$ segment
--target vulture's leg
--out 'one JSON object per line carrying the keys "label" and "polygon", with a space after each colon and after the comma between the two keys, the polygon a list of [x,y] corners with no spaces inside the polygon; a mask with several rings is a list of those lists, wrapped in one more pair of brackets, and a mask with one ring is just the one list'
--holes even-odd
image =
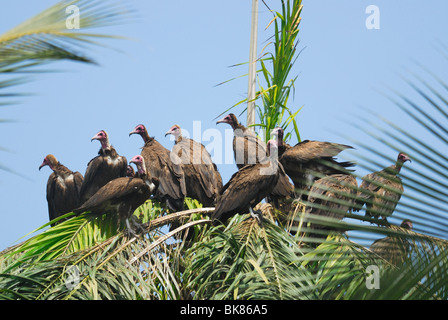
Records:
{"label": "vulture's leg", "polygon": [[127,217],[126,221],[127,231],[129,237],[136,237],[137,235],[133,229],[132,230],[131,226],[129,222],[129,220]]}
{"label": "vulture's leg", "polygon": [[263,218],[261,211],[253,211],[252,207],[249,207],[249,210],[251,217],[255,219],[258,223],[260,227],[262,226],[262,222]]}
{"label": "vulture's leg", "polygon": [[134,226],[136,227],[139,233],[144,233],[145,229],[144,228],[136,216],[132,214],[131,217],[131,221],[133,225]]}

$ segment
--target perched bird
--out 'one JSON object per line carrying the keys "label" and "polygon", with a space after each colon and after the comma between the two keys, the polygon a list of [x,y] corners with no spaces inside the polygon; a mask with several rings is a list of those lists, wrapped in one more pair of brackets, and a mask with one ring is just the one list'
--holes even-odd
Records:
{"label": "perched bird", "polygon": [[79,204],[81,186],[83,181],[83,177],[81,173],[71,171],[57,160],[54,155],[50,154],[44,158],[43,163],[39,166],[39,170],[45,166],[49,166],[53,171],[48,178],[46,196],[48,204],[49,220],[51,221],[60,216],[73,211]]}
{"label": "perched bird", "polygon": [[183,210],[183,205],[184,199],[187,193],[186,189],[184,173],[182,168],[182,164],[177,164],[172,161],[170,155],[170,151],[161,145],[154,137],[150,137],[145,126],[141,124],[135,127],[133,131],[129,133],[129,135],[138,134],[144,139],[144,145],[142,149],[141,154],[145,160],[146,170],[151,176],[157,178],[160,182],[159,186],[156,193],[156,198],[163,202],[165,202],[170,210],[177,211]]}
{"label": "perched bird", "polygon": [[220,192],[217,199],[216,208],[211,217],[212,220],[223,222],[235,214],[243,214],[249,211],[252,217],[256,218],[260,222],[260,217],[257,216],[253,210],[253,207],[270,194],[276,185],[278,180],[279,174],[277,156],[277,143],[273,140],[268,141],[268,147],[270,150],[270,157],[265,161],[261,163],[247,165],[237,171],[223,187]]}
{"label": "perched bird", "polygon": [[[409,252],[409,243],[405,236],[395,235],[397,236],[389,236],[379,239],[375,240],[371,245],[369,249],[383,258],[390,263],[396,266],[400,266],[405,260]],[[391,225],[390,228],[397,231],[401,231],[405,233],[413,229],[413,224],[411,221],[406,219],[401,223],[400,228]]]}
{"label": "perched bird", "polygon": [[[310,190],[308,198],[308,203],[305,211],[308,215],[312,215],[342,220],[347,212],[351,212],[355,205],[358,185],[355,176],[348,174],[333,174],[316,180]],[[326,226],[325,223],[311,222],[309,228],[317,230],[338,230],[330,226]]]}
{"label": "perched bird", "polygon": [[240,169],[248,164],[254,164],[267,161],[267,155],[266,144],[260,139],[256,135],[253,130],[248,129],[243,125],[239,123],[237,118],[232,112],[222,119],[216,122],[216,124],[223,123],[229,124],[232,128],[234,133],[233,146],[234,156],[237,167]]}
{"label": "perched bird", "polygon": [[75,213],[90,212],[94,214],[116,214],[120,223],[125,221],[129,232],[135,233],[129,223],[129,219],[133,216],[134,211],[148,199],[154,193],[157,188],[158,183],[157,179],[151,178],[147,173],[144,158],[140,155],[136,155],[131,159],[130,163],[134,163],[137,168],[136,177],[120,177],[112,180],[103,186],[83,204],[78,208],[74,210]]}
{"label": "perched bird", "polygon": [[387,223],[387,217],[392,215],[399,201],[404,190],[401,178],[398,176],[404,163],[412,160],[404,153],[399,153],[395,164],[379,171],[365,175],[362,179],[363,180],[359,188],[357,202],[357,208],[353,211],[359,211],[365,203],[366,207],[366,216],[378,219],[383,218]]}
{"label": "perched bird", "polygon": [[336,161],[334,157],[342,151],[346,149],[352,149],[353,147],[346,145],[336,143],[316,141],[305,140],[292,147],[284,143],[283,138],[283,128],[275,128],[271,134],[277,142],[279,146],[279,160],[283,167],[286,173],[292,180],[299,198],[305,199],[308,192],[315,180],[319,179],[325,176],[336,174],[345,174],[349,172],[348,167],[355,166],[351,161],[342,162]]}
{"label": "perched bird", "polygon": [[216,166],[213,162],[210,154],[202,144],[193,140],[182,136],[180,126],[174,124],[164,136],[172,134],[175,138],[175,144],[171,152],[171,156],[177,158],[176,162],[181,163],[185,175],[186,191],[186,196],[196,199],[206,207],[213,206],[216,196],[223,185],[221,176]]}
{"label": "perched bird", "polygon": [[100,141],[101,145],[98,155],[91,160],[89,162],[85,173],[80,195],[81,203],[83,203],[99,190],[103,186],[108,182],[116,178],[126,176],[127,166],[127,160],[124,156],[120,156],[115,149],[110,143],[108,135],[106,131],[100,130],[90,141],[96,140]]}

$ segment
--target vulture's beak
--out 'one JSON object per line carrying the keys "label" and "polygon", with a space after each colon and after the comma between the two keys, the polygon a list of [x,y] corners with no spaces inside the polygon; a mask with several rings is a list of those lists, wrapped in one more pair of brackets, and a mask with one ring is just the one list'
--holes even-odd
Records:
{"label": "vulture's beak", "polygon": [[91,138],[91,142],[94,140],[99,140],[99,138],[96,134],[95,136]]}
{"label": "vulture's beak", "polygon": [[170,130],[165,133],[165,137],[168,135],[172,134],[172,131]]}
{"label": "vulture's beak", "polygon": [[39,170],[40,172],[41,168],[47,165],[45,161],[39,166]]}
{"label": "vulture's beak", "polygon": [[228,123],[226,119],[224,118],[222,119],[217,121],[216,124],[223,123]]}

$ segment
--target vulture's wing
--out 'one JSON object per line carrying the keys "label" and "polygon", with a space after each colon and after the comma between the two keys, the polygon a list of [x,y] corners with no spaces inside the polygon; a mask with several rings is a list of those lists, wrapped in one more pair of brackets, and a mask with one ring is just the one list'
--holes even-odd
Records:
{"label": "vulture's wing", "polygon": [[111,201],[119,199],[139,190],[140,188],[145,187],[145,182],[139,178],[122,177],[113,180],[109,182],[98,190],[95,194],[88,199],[81,207],[76,209],[75,212],[79,213],[87,211],[92,211],[98,209],[107,204]]}
{"label": "vulture's wing", "polygon": [[382,186],[375,191],[372,209],[368,210],[376,216],[381,216],[386,217],[391,215],[394,211],[399,201],[404,190],[402,183],[401,178],[395,176],[383,177],[381,180]]}
{"label": "vulture's wing", "polygon": [[181,164],[182,163],[176,164],[170,159],[170,151],[164,147],[157,141],[154,139],[151,144],[144,147],[141,153],[144,158],[147,169],[151,176],[158,178],[160,183],[158,189],[158,193],[162,196],[167,195],[175,199],[181,199],[185,196],[186,192],[185,182]]}
{"label": "vulture's wing", "polygon": [[189,173],[194,175],[197,182],[199,182],[201,188],[205,194],[207,198],[211,198],[215,195],[217,188],[216,189],[215,174],[215,167],[208,152],[202,144],[198,143],[193,140],[189,139],[184,139],[175,145],[178,146],[182,149],[181,151],[182,155],[188,155],[188,163],[190,164],[189,168],[192,172]]}
{"label": "vulture's wing", "polygon": [[341,219],[342,219],[347,211],[352,209],[354,205],[355,197],[357,193],[357,182],[355,177],[351,175],[337,174],[335,175],[331,175],[320,179],[316,181],[310,190],[310,193],[308,199],[311,204],[307,209],[307,212],[318,215]]}
{"label": "vulture's wing", "polygon": [[346,145],[336,143],[316,141],[305,140],[297,144],[294,147],[286,149],[282,157],[285,157],[285,159],[306,162],[313,159],[326,158],[330,158],[335,156],[339,154],[342,150],[353,148],[353,147]]}
{"label": "vulture's wing", "polygon": [[79,172],[74,172],[74,191],[78,198],[79,201],[79,199],[81,190],[83,181],[84,180],[83,175]]}
{"label": "vulture's wing", "polygon": [[[273,176],[260,174],[260,165],[247,165],[236,172],[221,190],[218,200],[215,212],[212,215],[212,219],[224,221],[239,210],[248,210],[250,205],[255,205],[267,196],[266,190],[272,190],[272,185],[277,182],[276,179],[272,179]],[[237,212],[242,214],[247,212]]]}
{"label": "vulture's wing", "polygon": [[56,218],[55,205],[55,200],[56,194],[55,196],[56,181],[57,177],[55,173],[53,172],[52,172],[49,177],[47,183],[46,194],[47,202],[48,206],[49,218],[50,221]]}

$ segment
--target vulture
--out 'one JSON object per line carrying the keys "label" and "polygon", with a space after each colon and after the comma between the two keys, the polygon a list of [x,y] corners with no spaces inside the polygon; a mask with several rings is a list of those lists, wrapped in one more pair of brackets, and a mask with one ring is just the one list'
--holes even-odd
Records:
{"label": "vulture", "polygon": [[329,175],[338,174],[346,174],[351,170],[345,169],[354,165],[351,161],[344,162],[337,162],[334,157],[342,151],[346,149],[352,149],[353,147],[346,145],[336,143],[307,140],[302,141],[294,146],[290,146],[283,141],[283,128],[275,128],[271,134],[277,142],[279,151],[279,161],[283,166],[286,173],[293,182],[299,198],[304,199],[315,180]]}
{"label": "vulture", "polygon": [[116,214],[120,223],[125,221],[129,232],[134,233],[129,223],[129,218],[133,217],[134,211],[148,199],[156,191],[159,181],[147,175],[144,159],[141,155],[136,155],[131,159],[130,163],[134,163],[138,169],[135,177],[121,177],[111,180],[103,186],[82,205],[73,211],[78,214],[85,212],[90,212],[94,214]]}
{"label": "vulture", "polygon": [[[383,258],[390,263],[396,266],[401,265],[405,260],[409,252],[409,243],[404,236],[397,236],[389,236],[379,239],[375,240],[371,245],[369,249]],[[403,232],[411,231],[413,227],[413,223],[409,220],[405,220],[401,223],[400,228],[393,226],[389,226],[393,229],[398,231],[399,230]]]}
{"label": "vulture", "polygon": [[48,179],[47,184],[46,196],[48,204],[49,220],[51,221],[60,216],[73,211],[79,205],[81,185],[83,181],[83,177],[81,173],[72,171],[58,161],[54,155],[48,154],[44,159],[41,165],[39,166],[39,170],[43,167],[48,165],[53,172],[51,174]]}
{"label": "vulture", "polygon": [[237,167],[240,169],[248,164],[254,164],[267,161],[267,155],[266,146],[264,142],[256,136],[255,132],[247,128],[243,125],[239,123],[237,118],[232,112],[216,123],[216,124],[223,123],[229,124],[232,128],[234,133],[233,146],[234,156]]}
{"label": "vulture", "polygon": [[[248,164],[254,164],[268,161],[269,151],[263,141],[257,137],[255,133],[239,123],[237,118],[232,112],[216,123],[226,123],[230,125],[234,132],[233,147],[235,162],[239,170]],[[283,168],[280,164],[279,167],[279,177],[276,185],[271,194],[268,195],[267,199],[275,208],[279,209],[288,210],[292,201],[295,197],[294,186],[290,181]]]}
{"label": "vulture", "polygon": [[110,145],[107,131],[101,130],[90,140],[100,140],[101,146],[98,155],[89,162],[85,173],[80,195],[81,203],[83,203],[96,193],[100,188],[110,181],[117,178],[126,176],[127,168],[127,160],[124,156],[120,156],[117,152],[114,147]]}
{"label": "vulture", "polygon": [[150,137],[145,126],[139,123],[129,135],[138,134],[143,138],[144,144],[141,154],[145,160],[146,170],[151,176],[158,179],[160,183],[156,192],[156,196],[160,201],[165,202],[170,210],[177,211],[183,210],[184,199],[186,195],[186,187],[184,174],[182,164],[177,164],[172,161],[170,155],[170,151],[161,145],[154,137]]}
{"label": "vulture", "polygon": [[273,140],[268,141],[268,147],[270,150],[270,155],[268,159],[260,163],[247,165],[242,168],[232,175],[229,181],[222,188],[218,196],[216,206],[211,218],[216,225],[217,221],[224,223],[227,219],[236,214],[243,214],[248,212],[261,223],[260,217],[253,212],[253,207],[270,194],[276,185],[278,180],[279,174],[277,156],[277,143]]}
{"label": "vulture", "polygon": [[[312,215],[342,220],[347,212],[351,212],[356,204],[357,191],[358,185],[355,177],[350,174],[334,174],[322,178],[315,181],[309,192],[306,210],[307,215]],[[310,228],[315,230],[319,229],[330,230],[334,230],[335,228],[316,222],[310,223]]]}
{"label": "vulture", "polygon": [[387,223],[387,217],[391,216],[395,209],[399,201],[404,190],[401,178],[398,176],[404,163],[412,160],[404,153],[399,153],[395,165],[390,166],[380,171],[368,174],[362,178],[362,182],[359,188],[357,202],[357,208],[353,211],[359,211],[365,203],[366,209],[365,216],[372,217],[378,219],[382,218]]}
{"label": "vulture", "polygon": [[186,196],[196,199],[206,207],[214,206],[216,196],[223,185],[221,176],[209,153],[203,145],[191,139],[182,136],[180,126],[174,124],[164,136],[171,134],[175,137],[175,144],[171,152],[171,156],[175,158],[173,161],[177,163],[181,163],[185,177],[186,191]]}

